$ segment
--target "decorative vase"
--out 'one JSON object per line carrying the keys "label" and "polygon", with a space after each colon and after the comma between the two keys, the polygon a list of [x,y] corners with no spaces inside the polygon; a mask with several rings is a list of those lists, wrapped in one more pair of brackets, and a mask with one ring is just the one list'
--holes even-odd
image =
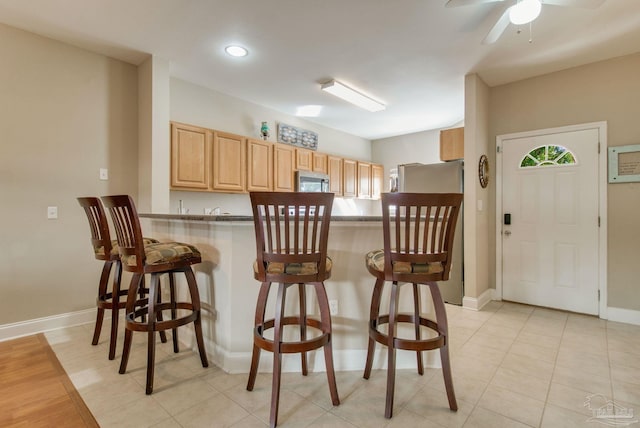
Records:
{"label": "decorative vase", "polygon": [[262,137],[265,141],[269,138],[270,134],[269,133],[269,129],[268,125],[266,121],[263,121],[261,125],[260,132],[260,133]]}

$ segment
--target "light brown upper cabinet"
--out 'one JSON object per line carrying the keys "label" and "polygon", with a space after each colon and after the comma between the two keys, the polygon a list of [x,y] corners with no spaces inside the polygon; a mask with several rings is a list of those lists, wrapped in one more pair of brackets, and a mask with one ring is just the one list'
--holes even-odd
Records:
{"label": "light brown upper cabinet", "polygon": [[343,159],[343,197],[357,197],[357,161],[348,159]]}
{"label": "light brown upper cabinet", "polygon": [[357,197],[360,198],[371,198],[371,163],[367,162],[357,162],[357,174],[358,178]]}
{"label": "light brown upper cabinet", "polygon": [[250,139],[247,142],[247,191],[273,191],[273,143],[260,140]]}
{"label": "light brown upper cabinet", "polygon": [[295,169],[299,170],[312,171],[312,156],[313,152],[309,150],[296,148],[295,150],[296,156],[296,160]]}
{"label": "light brown upper cabinet", "polygon": [[294,183],[294,169],[296,154],[296,149],[290,145],[280,144],[274,144],[274,185],[273,190],[282,192],[295,190]]}
{"label": "light brown upper cabinet", "polygon": [[213,166],[213,176],[212,189],[215,191],[228,192],[245,192],[246,163],[246,138],[238,135],[215,131],[213,141],[213,152],[212,156]]}
{"label": "light brown upper cabinet", "polygon": [[329,191],[335,194],[335,196],[343,196],[343,159],[340,157],[328,155],[327,159],[328,163],[329,187],[330,185]]}
{"label": "light brown upper cabinet", "polygon": [[464,159],[464,127],[459,127],[440,131],[440,160],[445,161]]}
{"label": "light brown upper cabinet", "polygon": [[171,122],[171,187],[179,189],[202,190],[208,190],[210,181],[210,158],[211,132],[207,129]]}
{"label": "light brown upper cabinet", "polygon": [[383,190],[384,169],[383,165],[373,164],[371,168],[371,195],[372,199],[380,199],[381,194]]}
{"label": "light brown upper cabinet", "polygon": [[328,174],[328,163],[327,165],[328,158],[327,154],[314,152],[313,151],[312,160],[313,164],[312,167],[312,171],[321,173]]}

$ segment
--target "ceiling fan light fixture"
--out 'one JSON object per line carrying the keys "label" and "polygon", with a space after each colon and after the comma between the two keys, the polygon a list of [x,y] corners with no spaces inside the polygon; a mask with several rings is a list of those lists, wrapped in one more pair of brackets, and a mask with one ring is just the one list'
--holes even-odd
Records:
{"label": "ceiling fan light fixture", "polygon": [[516,25],[522,25],[534,21],[540,14],[542,5],[540,0],[519,0],[516,4],[509,9],[509,16],[510,22]]}
{"label": "ceiling fan light fixture", "polygon": [[375,112],[385,110],[386,106],[383,104],[349,87],[335,80],[331,80],[321,86],[321,89],[355,105],[371,112]]}

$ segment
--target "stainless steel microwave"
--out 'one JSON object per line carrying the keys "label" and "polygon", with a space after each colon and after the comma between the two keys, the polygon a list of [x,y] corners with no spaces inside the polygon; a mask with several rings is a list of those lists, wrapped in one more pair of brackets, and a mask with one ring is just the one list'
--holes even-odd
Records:
{"label": "stainless steel microwave", "polygon": [[329,177],[327,174],[305,171],[296,171],[295,177],[296,179],[296,192],[329,192]]}

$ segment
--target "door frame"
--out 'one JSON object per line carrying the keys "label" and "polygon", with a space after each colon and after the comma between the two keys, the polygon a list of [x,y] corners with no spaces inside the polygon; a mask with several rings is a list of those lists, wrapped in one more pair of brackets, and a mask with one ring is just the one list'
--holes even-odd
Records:
{"label": "door frame", "polygon": [[598,316],[603,319],[607,319],[607,192],[607,149],[608,145],[607,138],[607,121],[603,121],[558,127],[522,132],[506,134],[496,136],[496,216],[495,220],[496,258],[496,300],[502,300],[503,292],[502,257],[503,250],[502,245],[502,186],[503,178],[502,153],[501,148],[505,141],[511,139],[532,137],[592,129],[597,129],[599,133],[598,174],[598,205],[600,224],[598,236],[598,271],[599,311]]}

